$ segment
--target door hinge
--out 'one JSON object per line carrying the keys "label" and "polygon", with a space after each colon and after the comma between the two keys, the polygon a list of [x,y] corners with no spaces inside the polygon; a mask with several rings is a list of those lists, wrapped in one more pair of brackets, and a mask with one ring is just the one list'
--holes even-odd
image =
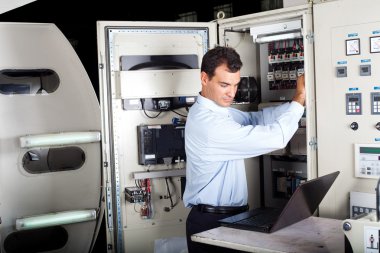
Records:
{"label": "door hinge", "polygon": [[317,150],[318,146],[317,145],[317,139],[316,137],[312,137],[310,141],[309,140],[309,145],[312,150]]}
{"label": "door hinge", "polygon": [[314,42],[314,34],[315,33],[311,32],[307,34],[306,37],[306,38],[310,44],[313,44]]}

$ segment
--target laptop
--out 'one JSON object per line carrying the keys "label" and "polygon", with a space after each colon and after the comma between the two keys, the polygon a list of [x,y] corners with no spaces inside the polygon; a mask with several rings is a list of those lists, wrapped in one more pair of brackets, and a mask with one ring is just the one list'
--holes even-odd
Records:
{"label": "laptop", "polygon": [[255,231],[269,233],[279,230],[311,216],[317,209],[322,200],[336,179],[340,172],[338,171],[305,182],[299,185],[283,209],[268,207],[254,209],[220,220],[219,221],[220,225],[235,228]]}

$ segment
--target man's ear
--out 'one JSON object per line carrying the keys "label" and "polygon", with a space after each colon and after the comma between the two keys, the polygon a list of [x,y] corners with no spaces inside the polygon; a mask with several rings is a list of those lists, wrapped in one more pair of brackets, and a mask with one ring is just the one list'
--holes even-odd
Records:
{"label": "man's ear", "polygon": [[208,80],[209,80],[208,76],[206,72],[202,71],[201,74],[201,78],[200,76],[201,80],[202,86],[207,85]]}

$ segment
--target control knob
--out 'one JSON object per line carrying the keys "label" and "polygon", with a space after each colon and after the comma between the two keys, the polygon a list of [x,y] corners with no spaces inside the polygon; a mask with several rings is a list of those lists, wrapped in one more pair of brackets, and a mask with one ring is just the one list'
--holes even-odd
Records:
{"label": "control knob", "polygon": [[357,122],[353,122],[350,124],[350,128],[355,131],[359,128],[357,127],[359,127]]}
{"label": "control knob", "polygon": [[375,126],[376,129],[380,131],[380,122],[377,122],[377,124]]}

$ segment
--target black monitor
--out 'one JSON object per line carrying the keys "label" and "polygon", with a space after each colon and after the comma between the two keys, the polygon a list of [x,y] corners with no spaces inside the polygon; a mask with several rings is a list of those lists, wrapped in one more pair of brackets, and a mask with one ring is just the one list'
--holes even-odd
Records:
{"label": "black monitor", "polygon": [[138,156],[139,164],[144,165],[152,164],[156,164],[173,163],[179,160],[185,160],[185,149],[184,145],[185,129],[184,125],[162,124],[164,125],[141,125],[137,127],[138,137]]}

